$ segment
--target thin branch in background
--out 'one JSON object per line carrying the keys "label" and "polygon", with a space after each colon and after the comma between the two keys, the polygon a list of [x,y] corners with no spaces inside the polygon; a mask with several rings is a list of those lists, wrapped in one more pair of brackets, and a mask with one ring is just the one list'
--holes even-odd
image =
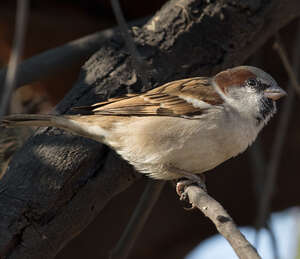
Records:
{"label": "thin branch in background", "polygon": [[188,197],[189,201],[192,205],[192,207],[197,207],[207,217],[214,223],[218,231],[230,244],[239,258],[245,259],[247,258],[256,259],[261,258],[254,247],[250,244],[244,236],[239,230],[230,216],[222,206],[222,205],[210,196],[203,190],[198,186],[191,185],[186,187],[184,192]]}
{"label": "thin branch in background", "polygon": [[[146,222],[150,213],[160,194],[164,186],[165,182],[154,182],[150,179],[145,190],[142,197],[133,213],[133,214],[128,224],[116,246],[112,251],[110,258],[116,258],[120,259],[127,258],[138,236]],[[116,18],[127,47],[132,58],[134,62],[133,63],[134,68],[140,77],[143,85],[142,92],[150,88],[150,86],[147,75],[146,63],[142,59],[136,47],[133,39],[128,31],[128,27],[126,22],[118,0],[111,0],[111,4]]]}
{"label": "thin branch in background", "polygon": [[[265,179],[266,159],[263,150],[262,142],[261,137],[258,137],[254,144],[252,146],[249,151],[250,164],[252,168],[253,178],[253,186],[255,197],[258,203],[262,194],[263,196],[264,185]],[[270,224],[266,224],[266,228],[269,234],[271,239],[272,249],[274,259],[279,259],[279,249],[275,234]],[[261,67],[262,63],[262,54],[259,50],[252,60],[255,66]],[[258,230],[257,230],[254,243],[254,247],[259,248],[258,239]]]}
{"label": "thin branch in background", "polygon": [[266,166],[266,161],[263,150],[262,146],[262,142],[260,138],[261,137],[258,137],[254,144],[251,147],[249,151],[250,164],[251,164],[254,180],[253,184],[255,196],[255,197],[258,201],[260,197],[263,190],[263,184],[265,180],[265,176],[264,174]]}
{"label": "thin branch in background", "polygon": [[[281,156],[289,122],[290,117],[292,112],[292,108],[294,99],[298,85],[297,74],[299,70],[300,66],[300,53],[299,49],[300,41],[300,23],[299,21],[296,42],[294,46],[293,55],[293,66],[290,65],[287,57],[282,44],[278,35],[274,48],[276,50],[282,61],[284,68],[292,74],[292,77],[290,77],[290,83],[288,89],[288,96],[285,98],[277,130],[275,135],[274,142],[271,153],[270,160],[267,166],[267,172],[263,192],[261,193],[260,200],[258,206],[258,213],[256,221],[256,229],[258,230],[264,226],[266,221],[269,216],[271,208],[271,200],[274,192],[274,188],[276,181],[278,168]],[[258,238],[258,234],[256,234],[256,241]]]}
{"label": "thin branch in background", "polygon": [[[118,28],[112,28],[94,33],[67,43],[63,45],[46,51],[25,60],[18,65],[18,76],[16,79],[16,88],[17,88],[52,75],[71,66],[76,63],[81,62],[97,51],[102,46],[104,42],[111,38],[116,32]],[[5,68],[0,70],[0,86],[4,85],[7,69]],[[148,18],[144,18],[142,19],[133,21],[129,24],[144,24]]]}
{"label": "thin branch in background", "polygon": [[[277,34],[276,38],[276,42],[275,42],[273,47],[277,52],[280,57],[286,71],[289,77],[291,86],[294,87],[295,92],[300,96],[300,86],[298,82],[297,75],[297,69],[295,74],[295,71],[290,62],[289,63],[287,52],[282,43],[279,35]],[[298,44],[296,48],[298,51],[299,46]],[[300,29],[299,32],[297,33],[300,33]],[[297,44],[299,43],[298,41]]]}
{"label": "thin branch in background", "polygon": [[158,199],[163,188],[165,184],[165,181],[156,182],[151,179],[149,179],[145,189],[131,217],[129,222],[126,227],[120,239],[115,247],[111,252],[110,259],[123,259],[127,258],[133,245],[146,222],[151,212],[153,207]]}
{"label": "thin branch in background", "polygon": [[[128,224],[115,248],[112,251],[110,258],[127,258],[137,238],[148,218],[148,217],[162,190],[165,182],[160,182],[156,183],[151,180],[150,179],[143,194]],[[124,40],[134,62],[134,67],[137,72],[141,78],[143,86],[143,90],[149,89],[150,85],[147,78],[147,72],[145,68],[145,64],[137,50],[133,40],[131,36],[128,31],[128,28],[119,3],[118,0],[111,0],[111,4],[120,28]]]}
{"label": "thin branch in background", "polygon": [[17,9],[15,30],[12,51],[8,66],[5,83],[3,89],[0,88],[2,97],[0,105],[0,117],[8,113],[12,93],[16,85],[16,81],[18,74],[18,65],[20,62],[21,57],[23,52],[25,35],[26,34],[27,24],[29,9],[29,0],[17,0]]}
{"label": "thin branch in background", "polygon": [[134,42],[134,41],[129,33],[129,29],[126,22],[122,11],[118,0],[111,0],[111,5],[119,26],[120,28],[121,33],[125,41],[126,45],[127,48],[130,53],[134,63],[134,67],[138,75],[141,79],[143,85],[142,87],[142,91],[146,91],[146,90],[150,89],[150,84],[148,78],[148,70],[149,72],[147,65],[143,59],[138,51]]}
{"label": "thin branch in background", "polygon": [[[104,41],[110,38],[114,34],[115,30],[113,29],[106,29],[108,30],[101,31],[70,42],[63,45],[46,51],[25,60],[19,65],[18,70],[18,77],[16,83],[16,88],[23,86],[32,82],[37,81],[46,77],[54,74],[60,71],[69,67],[77,62],[81,61],[85,58],[87,58],[100,48]],[[0,72],[0,85],[3,84],[7,70],[8,69],[2,69]]]}
{"label": "thin branch in background", "polygon": [[[138,236],[147,220],[149,215],[161,192],[165,183],[166,182],[153,182],[153,180],[149,180],[145,190],[129,222],[120,239],[115,247],[111,253],[110,258],[114,258],[123,259],[127,258]],[[145,62],[142,58],[136,47],[133,39],[127,30],[129,30],[122,11],[118,0],[111,0],[111,4],[121,32],[126,44],[128,50],[134,62],[133,63],[134,68],[140,77],[143,85],[142,88],[142,92],[150,88],[150,84],[147,75],[148,70],[145,68],[147,67]]]}
{"label": "thin branch in background", "polygon": [[280,259],[280,255],[279,251],[278,244],[274,231],[273,227],[272,226],[270,221],[269,220],[266,224],[266,228],[269,234],[271,240],[271,244],[273,253],[273,258],[276,259]]}
{"label": "thin branch in background", "polygon": [[[253,174],[253,187],[255,195],[256,200],[259,200],[259,198],[263,189],[263,183],[265,179],[265,174],[266,160],[263,149],[262,145],[262,141],[260,135],[259,135],[256,140],[253,144],[249,149],[249,155],[251,170]],[[251,58],[250,64],[251,64],[258,67],[262,67],[262,61],[263,63],[261,50],[258,50],[255,55]]]}

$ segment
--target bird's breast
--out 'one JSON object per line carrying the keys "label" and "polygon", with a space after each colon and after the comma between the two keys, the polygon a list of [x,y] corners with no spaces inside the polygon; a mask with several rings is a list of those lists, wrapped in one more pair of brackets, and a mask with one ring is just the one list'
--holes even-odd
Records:
{"label": "bird's breast", "polygon": [[245,132],[246,125],[241,125],[231,119],[225,117],[221,114],[217,114],[213,116],[209,116],[210,120],[193,120],[181,118],[169,117],[147,117],[133,120],[125,125],[117,125],[115,129],[108,140],[108,142],[122,157],[135,166],[139,172],[150,174],[156,178],[168,179],[173,177],[167,175],[167,168],[173,166],[194,173],[202,173],[215,167],[230,158],[244,151],[250,143],[249,139],[253,138],[253,132]]}

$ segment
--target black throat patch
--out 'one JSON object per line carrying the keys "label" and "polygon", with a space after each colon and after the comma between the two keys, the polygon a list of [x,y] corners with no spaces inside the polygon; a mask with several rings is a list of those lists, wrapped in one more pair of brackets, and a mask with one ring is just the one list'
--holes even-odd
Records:
{"label": "black throat patch", "polygon": [[274,101],[268,98],[262,98],[259,107],[259,114],[256,118],[258,124],[259,124],[269,117],[275,113],[275,105]]}

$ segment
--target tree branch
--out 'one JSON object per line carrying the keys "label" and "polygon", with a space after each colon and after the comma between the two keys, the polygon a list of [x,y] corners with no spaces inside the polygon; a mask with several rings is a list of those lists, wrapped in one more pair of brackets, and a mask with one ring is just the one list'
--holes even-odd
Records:
{"label": "tree branch", "polygon": [[[140,175],[134,173],[131,167],[117,157],[106,147],[98,143],[78,137],[54,128],[48,128],[39,130],[14,157],[0,183],[0,254],[7,258],[42,258],[53,258],[66,244],[86,227],[112,198],[135,182]],[[257,1],[247,0],[242,3],[232,0],[207,1],[191,0],[182,0],[179,7],[176,0],[166,3],[145,26],[132,28],[136,45],[143,58],[154,68],[149,75],[149,81],[153,87],[169,81],[188,76],[210,75],[222,69],[242,63],[274,33],[300,14],[300,7],[297,0],[283,1],[279,0],[265,1]],[[129,89],[139,92],[142,87],[141,79],[133,71],[131,61],[121,37],[116,35],[106,42],[86,63],[82,68],[78,81],[54,111],[59,114],[68,112],[72,106],[88,104],[124,93]]]}
{"label": "tree branch", "polygon": [[0,117],[8,113],[9,109],[10,102],[11,96],[16,86],[16,82],[18,77],[18,66],[22,56],[23,52],[25,38],[27,27],[27,23],[29,8],[29,0],[17,0],[17,9],[15,31],[12,52],[9,61],[8,68],[5,74],[5,83],[1,92],[2,96],[0,104]]}
{"label": "tree branch", "polygon": [[128,27],[121,8],[120,4],[118,0],[111,0],[111,5],[113,9],[116,18],[122,35],[127,47],[134,62],[133,66],[136,71],[140,77],[143,85],[142,91],[149,89],[150,87],[147,76],[148,76],[148,71],[146,71],[150,68],[149,66],[147,70],[146,62],[143,61],[140,54],[139,53],[131,36],[129,33],[129,29]]}
{"label": "tree branch", "polygon": [[111,252],[110,259],[123,259],[128,258],[130,252],[136,240],[147,220],[151,212],[153,207],[158,199],[161,192],[165,184],[165,181],[156,182],[150,179],[147,184],[147,185],[140,199],[138,204],[133,213],[127,226],[117,244]]}
{"label": "tree branch", "polygon": [[[274,139],[274,143],[271,149],[270,161],[268,163],[266,169],[266,178],[264,182],[263,190],[260,195],[260,198],[258,204],[258,213],[256,221],[256,227],[259,231],[265,224],[269,216],[271,210],[271,206],[272,198],[274,194],[276,179],[277,179],[279,163],[280,163],[283,150],[283,146],[287,135],[290,118],[292,113],[295,96],[299,88],[297,76],[297,72],[300,68],[300,53],[299,49],[300,37],[300,22],[298,22],[296,38],[296,42],[295,46],[293,50],[293,67],[290,63],[286,55],[286,53],[278,35],[277,37],[277,41],[274,46],[274,48],[277,52],[282,62],[283,66],[286,70],[289,76],[289,80],[288,95],[285,99],[283,105],[282,110],[280,114],[280,119],[277,127],[276,132]],[[259,235],[257,231],[256,236]]]}
{"label": "tree branch", "polygon": [[[155,182],[151,180],[149,180],[142,196],[130,219],[128,224],[125,229],[118,242],[110,254],[110,258],[120,259],[124,259],[128,257],[152,210],[152,209],[157,201],[165,183],[164,181]],[[141,78],[142,84],[142,91],[148,89],[150,85],[147,76],[146,63],[142,60],[141,56],[136,47],[133,39],[128,30],[129,30],[121,8],[118,0],[111,0],[111,4],[120,29],[121,33],[132,58],[133,58],[133,65],[135,70]]]}
{"label": "tree branch", "polygon": [[[97,51],[102,45],[104,43],[109,40],[118,32],[118,28],[111,28],[94,33],[67,43],[61,46],[48,50],[29,58],[20,63],[18,67],[18,78],[16,78],[16,89],[27,84],[37,81],[55,74],[62,70],[67,68],[75,63],[82,62],[88,57]],[[1,86],[3,87],[7,70],[8,69],[4,68],[0,70],[0,92],[2,92]],[[144,18],[129,24],[141,25],[148,20]]]}
{"label": "tree branch", "polygon": [[214,199],[210,196],[200,187],[191,185],[192,186],[185,187],[185,191],[184,194],[187,194],[189,202],[191,203],[193,207],[197,207],[207,217],[213,222],[217,229],[220,234],[224,236],[230,244],[239,258],[241,259],[245,259],[249,258],[253,259],[257,259],[261,258],[254,247],[250,244],[244,236],[239,230],[236,226],[233,220],[223,207]]}

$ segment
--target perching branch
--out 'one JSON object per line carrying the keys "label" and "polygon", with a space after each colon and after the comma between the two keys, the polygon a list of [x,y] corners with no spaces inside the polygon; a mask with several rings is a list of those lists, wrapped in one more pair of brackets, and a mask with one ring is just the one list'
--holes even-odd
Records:
{"label": "perching branch", "polygon": [[193,207],[197,207],[207,217],[213,222],[216,227],[218,231],[230,244],[239,258],[242,259],[246,259],[250,258],[253,259],[257,259],[261,258],[254,247],[250,244],[244,236],[239,230],[230,216],[222,206],[222,205],[210,196],[201,188],[197,186],[193,185],[186,187],[184,192],[188,197],[189,202],[191,203]]}

